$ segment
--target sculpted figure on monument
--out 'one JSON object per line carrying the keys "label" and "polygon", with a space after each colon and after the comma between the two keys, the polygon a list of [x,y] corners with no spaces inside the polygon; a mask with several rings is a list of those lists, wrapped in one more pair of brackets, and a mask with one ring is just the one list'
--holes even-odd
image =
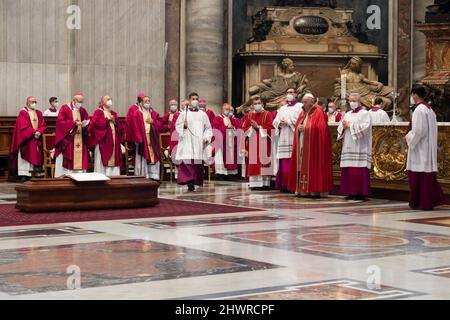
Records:
{"label": "sculpted figure on monument", "polygon": [[281,62],[281,72],[277,75],[270,79],[265,79],[260,83],[253,86],[248,90],[251,97],[249,101],[248,101],[237,110],[240,112],[246,112],[249,106],[251,105],[253,96],[260,96],[265,103],[267,109],[274,109],[278,107],[283,98],[285,98],[287,90],[291,88],[296,88],[297,100],[301,100],[304,94],[310,93],[309,82],[305,75],[295,71],[295,67],[294,63],[291,59],[287,58]]}
{"label": "sculpted figure on monument", "polygon": [[[368,108],[372,107],[371,100],[377,98],[382,98],[385,111],[389,111],[392,109],[393,103],[392,93],[395,92],[393,88],[386,86],[379,82],[367,79],[362,73],[362,59],[358,57],[352,57],[346,67],[341,71],[341,75],[346,75],[346,94],[348,98],[351,93],[359,93],[361,96],[361,102]],[[341,97],[342,89],[341,78],[337,78],[335,85],[335,97],[337,98]]]}

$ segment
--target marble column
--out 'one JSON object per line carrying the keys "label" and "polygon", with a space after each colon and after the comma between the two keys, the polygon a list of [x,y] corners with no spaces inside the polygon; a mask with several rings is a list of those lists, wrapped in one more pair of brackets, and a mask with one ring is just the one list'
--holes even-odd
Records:
{"label": "marble column", "polygon": [[412,83],[411,75],[412,59],[411,41],[412,33],[412,5],[411,0],[398,0],[398,38],[397,69],[398,70],[397,77],[398,91],[401,95],[399,103],[399,106],[402,111],[402,115],[405,116],[409,115],[409,93]]}
{"label": "marble column", "polygon": [[[413,81],[419,81],[426,77],[426,37],[423,33],[419,31],[414,31],[413,54],[413,66],[414,74]],[[425,15],[427,6],[431,5],[435,2],[432,0],[425,0],[421,1],[414,1],[414,21],[425,21]]]}
{"label": "marble column", "polygon": [[199,93],[201,97],[207,99],[209,107],[218,111],[223,102],[223,94],[224,82],[223,69],[224,54],[223,50],[224,46],[224,17],[223,11],[224,5],[224,0],[191,0],[187,1],[186,12],[186,77],[187,81],[186,88],[186,95],[193,91]]}
{"label": "marble column", "polygon": [[165,5],[165,32],[167,51],[165,65],[166,70],[165,75],[165,110],[168,111],[168,101],[171,99],[179,99],[180,77],[180,28],[181,0],[166,0]]}

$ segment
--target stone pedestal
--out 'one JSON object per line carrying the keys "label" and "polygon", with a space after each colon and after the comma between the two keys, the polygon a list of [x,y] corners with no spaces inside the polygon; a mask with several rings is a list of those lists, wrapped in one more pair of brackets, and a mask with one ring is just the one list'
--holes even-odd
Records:
{"label": "stone pedestal", "polygon": [[224,82],[223,70],[224,52],[223,48],[224,44],[224,16],[223,12],[224,4],[224,0],[187,0],[186,15],[186,78],[187,82],[186,87],[187,94],[193,91],[197,92],[200,96],[208,101],[208,106],[218,111],[222,105]]}

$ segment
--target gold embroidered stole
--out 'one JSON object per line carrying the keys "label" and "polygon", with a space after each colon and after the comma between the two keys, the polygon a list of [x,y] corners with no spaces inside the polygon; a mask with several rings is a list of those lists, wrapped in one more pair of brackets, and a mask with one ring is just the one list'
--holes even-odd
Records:
{"label": "gold embroidered stole", "polygon": [[[115,160],[116,140],[116,131],[114,123],[108,121],[110,125],[112,133],[113,141],[113,152],[111,157],[108,162],[108,167],[116,167]],[[109,119],[113,119],[113,117],[110,111],[111,110],[103,109],[103,110],[105,118]]]}
{"label": "gold embroidered stole", "polygon": [[151,124],[147,122],[147,121],[151,119],[151,113],[149,112],[145,113],[144,111],[140,109],[140,111],[143,115],[144,122],[145,128],[145,133],[147,142],[147,146],[150,157],[150,162],[151,164],[155,164],[155,153],[153,147],[151,143]]}
{"label": "gold embroidered stole", "polygon": [[[76,133],[74,139],[74,147],[73,166],[73,170],[83,170],[83,143],[82,132],[80,133]],[[81,115],[79,109],[73,108],[72,111],[73,118],[74,122],[81,121]]]}

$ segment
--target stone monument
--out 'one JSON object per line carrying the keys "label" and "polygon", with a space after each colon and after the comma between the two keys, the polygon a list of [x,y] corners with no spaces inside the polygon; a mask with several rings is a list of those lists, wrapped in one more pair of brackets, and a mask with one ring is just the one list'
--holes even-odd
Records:
{"label": "stone monument", "polygon": [[[377,46],[361,42],[352,32],[353,10],[346,8],[336,8],[336,1],[294,1],[278,1],[280,5],[292,4],[292,7],[266,7],[254,17],[253,35],[245,46],[237,54],[236,58],[242,70],[242,87],[237,90],[241,96],[241,101],[247,106],[251,97],[256,94],[261,94],[270,107],[274,107],[280,99],[282,89],[287,88],[286,84],[282,84],[285,68],[280,68],[280,61],[288,57],[292,62],[289,67],[292,74],[298,73],[307,81],[295,88],[300,88],[299,94],[309,88],[315,96],[334,97],[335,78],[340,76],[338,71],[352,56],[360,56],[363,60],[360,71],[368,81],[378,81],[376,67],[380,59],[387,59],[386,55],[380,54]],[[271,93],[266,81],[277,87],[276,92]],[[300,5],[308,7],[299,7],[293,5]],[[305,89],[300,87],[306,85]]]}
{"label": "stone monument", "polygon": [[252,98],[255,96],[259,96],[265,103],[267,109],[277,109],[285,96],[288,89],[292,88],[296,89],[297,97],[299,101],[306,93],[310,92],[309,83],[307,78],[299,72],[295,71],[295,66],[293,61],[286,57],[281,63],[280,68],[281,70],[279,74],[269,79],[265,79],[260,83],[253,86],[248,90],[251,97],[245,104],[238,108],[238,113],[245,113],[252,102]]}

